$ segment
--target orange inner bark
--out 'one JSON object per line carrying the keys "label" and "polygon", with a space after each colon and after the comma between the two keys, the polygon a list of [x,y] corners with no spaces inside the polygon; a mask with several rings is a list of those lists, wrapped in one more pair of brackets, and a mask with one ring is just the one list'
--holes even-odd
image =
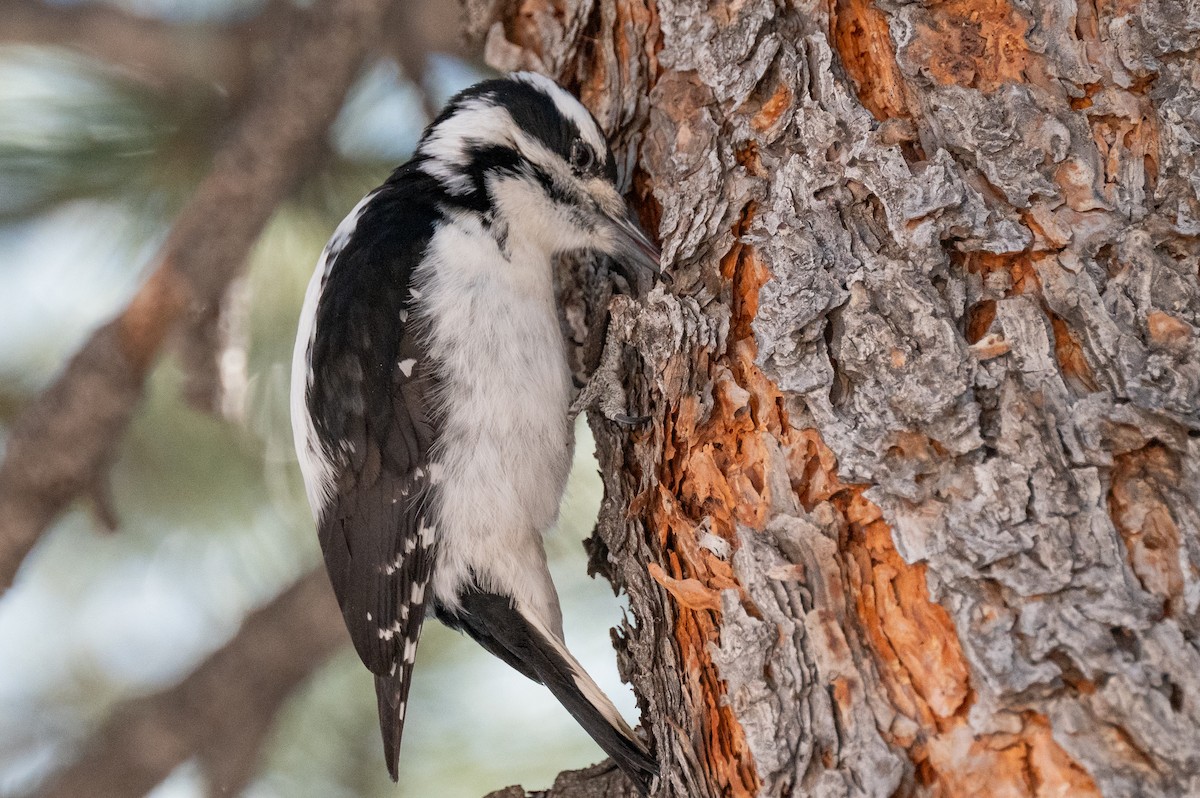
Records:
{"label": "orange inner bark", "polygon": [[[760,530],[768,518],[771,498],[766,479],[770,454],[777,446],[787,459],[792,490],[806,508],[833,507],[845,528],[840,555],[857,633],[871,652],[887,696],[902,717],[882,732],[917,764],[918,779],[934,796],[1098,796],[1094,782],[1054,741],[1047,718],[1028,711],[1004,720],[1009,733],[976,734],[966,720],[974,701],[969,669],[950,616],[927,594],[925,566],[903,561],[878,508],[864,497],[865,486],[840,483],[836,459],[816,430],[791,427],[780,391],[756,366],[752,326],[760,288],[770,275],[752,248],[736,242],[722,262],[722,275],[732,289],[730,348],[708,365],[714,380],[714,409],[703,419],[697,398],[682,396],[666,415],[659,489],[636,500],[631,512],[647,512],[667,561],[649,566],[650,575],[672,595],[676,608],[675,635],[686,666],[685,686],[702,715],[703,762],[712,784],[729,796],[753,796],[760,785],[742,729],[724,699],[725,688],[707,651],[719,639],[721,590],[741,590],[728,563],[698,543],[700,524],[736,547],[736,524]],[[1062,91],[1025,39],[1032,22],[1008,0],[941,0],[931,3],[904,55],[932,82],[995,91],[1007,83],[1033,83],[1053,93]],[[829,37],[864,106],[885,124],[880,137],[907,146],[906,155],[920,155],[914,144],[919,88],[908,84],[900,68],[885,14],[873,0],[829,0]],[[1061,223],[1043,209],[1023,214],[1023,220],[1038,236],[1037,250],[1001,256],[977,253],[951,255],[961,267],[982,273],[1004,268],[1012,278],[1009,293],[1041,295],[1035,264],[1066,244],[1061,231],[1095,202],[1087,178],[1077,164],[1065,163],[1055,174],[1066,199]],[[1148,452],[1127,457],[1115,480],[1109,505],[1141,562],[1134,570],[1169,602],[1175,580],[1157,566],[1173,544],[1169,514],[1132,515],[1132,495],[1144,491],[1158,455]],[[1089,116],[1110,193],[1130,157],[1143,159],[1148,186],[1157,176],[1157,132],[1148,113],[1133,117]],[[617,0],[616,69],[626,70],[637,57],[620,31],[630,25],[649,28],[647,51],[652,75],[657,76],[658,24],[653,3]],[[509,40],[539,53],[541,47],[539,17],[562,16],[562,5],[552,0],[522,0],[504,23]],[[1051,316],[1057,357],[1065,373],[1085,384],[1092,378],[1080,340],[1062,319]],[[1137,0],[1085,0],[1079,4],[1078,32],[1089,48],[1100,47],[1098,20],[1130,12]],[[988,349],[980,358],[1006,352],[1003,342],[988,343],[996,302],[985,302],[972,309],[965,325],[969,341]],[[781,84],[754,112],[750,126],[761,132],[771,129],[795,102],[792,88]],[[632,180],[644,221],[656,228],[657,212],[648,175],[638,171]],[[581,92],[586,100],[606,91],[607,72],[588,62]],[[1172,318],[1147,319],[1150,336],[1169,341],[1187,333]],[[1087,111],[1100,99],[1100,86],[1089,86],[1063,106]],[[913,437],[902,448],[912,456],[941,456],[936,442]],[[750,143],[738,149],[738,162],[753,174],[763,171],[755,148]],[[855,686],[843,680],[829,686],[838,702],[848,701]],[[751,204],[736,225],[735,237],[748,229],[756,209]],[[673,116],[690,112],[682,101],[665,109]]]}
{"label": "orange inner bark", "polygon": [[[1092,779],[1054,742],[1047,719],[1033,712],[1013,716],[1008,734],[976,734],[966,716],[973,703],[969,668],[950,617],[928,594],[924,564],[908,565],[897,552],[879,509],[864,497],[865,485],[847,485],[838,480],[836,459],[815,430],[791,427],[780,391],[755,364],[755,344],[750,324],[757,310],[758,292],[770,275],[751,247],[737,242],[722,262],[722,274],[732,286],[731,348],[715,367],[715,404],[707,420],[699,421],[699,401],[684,396],[668,422],[662,489],[653,501],[652,520],[666,549],[672,552],[670,573],[652,568],[654,576],[676,599],[681,620],[676,637],[701,675],[693,673],[694,685],[711,696],[706,733],[718,782],[733,795],[753,794],[756,783],[740,727],[718,700],[723,688],[705,650],[719,639],[719,590],[737,586],[729,565],[698,544],[695,528],[707,518],[711,531],[737,546],[736,524],[760,530],[768,519],[771,499],[766,482],[771,437],[786,455],[793,491],[808,510],[824,502],[836,509],[846,528],[840,555],[859,633],[873,657],[889,700],[903,718],[882,731],[886,738],[909,752],[921,783],[937,796],[1099,796]],[[830,686],[841,710],[847,711],[856,686],[844,681]],[[912,440],[905,450],[938,457],[936,441]],[[734,235],[748,230],[755,208],[751,204],[742,215]]]}
{"label": "orange inner bark", "polygon": [[909,116],[906,84],[896,62],[896,55],[889,31],[887,17],[869,0],[833,0],[830,12],[830,43],[840,56],[843,66],[855,84],[860,102],[879,120]]}

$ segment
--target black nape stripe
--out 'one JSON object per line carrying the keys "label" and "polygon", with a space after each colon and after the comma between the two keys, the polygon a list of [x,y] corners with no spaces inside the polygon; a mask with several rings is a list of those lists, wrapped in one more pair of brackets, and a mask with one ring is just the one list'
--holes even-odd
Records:
{"label": "black nape stripe", "polygon": [[507,110],[517,125],[529,135],[533,136],[565,160],[569,159],[571,145],[581,134],[576,124],[560,112],[553,99],[539,89],[521,80],[497,79],[484,82],[468,89],[460,99],[464,101],[473,97],[482,97]]}
{"label": "black nape stripe", "polygon": [[[520,129],[570,164],[572,147],[582,140],[590,148],[575,121],[561,111],[553,98],[539,87],[518,79],[501,78],[480,83],[466,89],[452,99],[425,132],[422,141],[440,124],[461,111],[465,105],[476,100],[506,110]],[[449,204],[487,214],[486,174],[510,171],[521,157],[512,147],[479,140],[466,154],[468,163],[455,166],[470,180],[470,188],[456,187]],[[600,177],[615,186],[618,177],[615,159],[610,149],[605,145],[596,155],[595,164],[586,170],[585,176]],[[418,164],[429,159],[418,154],[411,163]],[[533,175],[545,185],[541,175]],[[555,197],[561,202],[571,199]]]}
{"label": "black nape stripe", "polygon": [[569,161],[571,148],[574,142],[581,137],[581,132],[573,121],[563,115],[550,97],[540,90],[522,81],[513,81],[506,84],[502,103],[520,128],[543,142],[546,146],[564,159]]}
{"label": "black nape stripe", "polygon": [[[452,116],[471,100],[481,98],[508,111],[517,126],[569,163],[572,144],[581,138],[581,132],[573,120],[563,114],[552,98],[539,88],[523,81],[501,78],[480,83],[465,90],[454,98],[426,132]],[[597,152],[599,173],[611,182],[616,180],[615,162],[610,152]]]}

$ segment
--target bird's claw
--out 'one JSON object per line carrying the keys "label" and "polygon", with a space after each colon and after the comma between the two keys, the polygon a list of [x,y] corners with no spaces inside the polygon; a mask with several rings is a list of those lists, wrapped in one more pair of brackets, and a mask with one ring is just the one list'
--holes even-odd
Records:
{"label": "bird's claw", "polygon": [[616,414],[609,419],[619,425],[624,427],[631,428],[639,427],[648,423],[653,419],[648,415],[631,416],[626,414]]}
{"label": "bird's claw", "polygon": [[606,419],[623,427],[632,428],[644,425],[652,419],[648,415],[633,415],[627,412],[627,399],[621,376],[621,358],[623,342],[610,332],[605,337],[599,364],[571,406],[570,412],[572,419],[585,409],[596,407]]}

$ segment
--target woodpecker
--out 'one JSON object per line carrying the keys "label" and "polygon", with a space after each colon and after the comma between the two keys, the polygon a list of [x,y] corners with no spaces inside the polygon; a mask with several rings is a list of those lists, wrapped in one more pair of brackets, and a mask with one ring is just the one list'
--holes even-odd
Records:
{"label": "woodpecker", "polygon": [[327,571],[356,651],[374,677],[387,769],[396,782],[400,742],[415,656],[426,611],[549,690],[645,794],[658,770],[645,746],[565,646],[560,604],[547,567],[542,535],[555,523],[572,458],[571,381],[553,285],[552,262],[562,252],[591,251],[609,255],[617,263],[658,272],[658,251],[633,219],[617,189],[615,159],[595,119],[576,99],[549,79],[529,72],[478,83],[455,96],[424,133],[413,157],[359,203],[336,229],[318,261],[304,299],[292,367],[291,414],[296,448]]}

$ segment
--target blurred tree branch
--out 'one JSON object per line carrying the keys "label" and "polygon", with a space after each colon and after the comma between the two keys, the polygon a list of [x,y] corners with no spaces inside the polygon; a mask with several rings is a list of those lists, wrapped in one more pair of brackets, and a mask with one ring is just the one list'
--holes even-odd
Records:
{"label": "blurred tree branch", "polygon": [[249,90],[258,66],[254,61],[265,40],[278,38],[280,29],[298,15],[290,4],[271,3],[254,19],[231,24],[183,24],[142,17],[107,4],[53,5],[36,0],[3,0],[0,4],[0,43],[64,47],[86,54],[118,69],[122,75],[158,91],[176,90],[186,85],[212,85],[228,96],[239,97]]}
{"label": "blurred tree branch", "polygon": [[323,570],[315,569],[261,609],[250,614],[235,637],[206,660],[182,682],[164,691],[125,702],[88,740],[78,758],[47,781],[35,794],[40,798],[73,798],[86,795],[95,798],[120,798],[147,793],[190,758],[198,757],[213,794],[237,795],[254,775],[263,743],[274,724],[275,715],[294,690],[347,640],[342,619]]}
{"label": "blurred tree branch", "polygon": [[[102,485],[117,445],[142,394],[144,378],[169,334],[182,327],[183,358],[190,374],[212,372],[202,366],[215,360],[216,322],[222,297],[245,263],[248,252],[277,205],[308,166],[380,27],[389,5],[388,0],[322,0],[314,4],[294,31],[284,31],[275,49],[281,53],[273,68],[259,79],[256,95],[215,157],[210,172],[180,214],[158,259],[160,265],[121,315],[95,333],[46,392],[37,399],[14,425],[0,469],[0,591],[8,589],[22,560],[54,518],[80,493],[96,495],[102,518],[112,521]],[[192,391],[206,392],[203,380]]]}
{"label": "blurred tree branch", "polygon": [[[176,23],[140,16],[102,2],[62,6],[35,0],[0,0],[0,44],[61,47],[90,56],[117,70],[120,75],[161,94],[199,87],[220,93],[231,109],[238,109],[253,88],[256,75],[269,65],[263,58],[274,49],[271,43],[286,37],[303,14],[287,0],[270,0],[255,17],[222,23]],[[429,52],[455,53],[464,57],[456,5],[438,0],[418,0],[395,5],[382,21],[375,42],[380,54],[395,60],[415,83],[421,84]]]}

